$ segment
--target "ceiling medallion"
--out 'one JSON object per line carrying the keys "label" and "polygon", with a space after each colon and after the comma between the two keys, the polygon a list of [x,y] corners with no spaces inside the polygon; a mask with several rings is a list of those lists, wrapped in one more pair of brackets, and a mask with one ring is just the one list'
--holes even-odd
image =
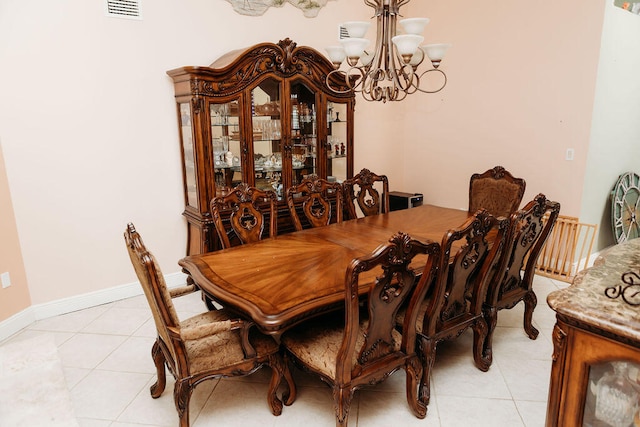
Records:
{"label": "ceiling medallion", "polygon": [[322,7],[324,7],[329,0],[226,0],[232,5],[234,10],[240,14],[251,16],[259,16],[264,14],[269,7],[281,7],[287,2],[302,10],[305,17],[311,18],[316,17]]}

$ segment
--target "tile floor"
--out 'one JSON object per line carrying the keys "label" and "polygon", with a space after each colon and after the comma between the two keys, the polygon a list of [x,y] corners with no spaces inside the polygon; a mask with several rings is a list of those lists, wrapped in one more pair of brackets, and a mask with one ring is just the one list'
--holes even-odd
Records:
{"label": "tile floor", "polygon": [[[541,334],[536,341],[529,340],[521,327],[523,310],[522,303],[511,310],[501,310],[494,340],[494,363],[486,374],[475,368],[471,352],[472,334],[468,331],[457,339],[440,345],[433,374],[431,402],[425,419],[417,419],[411,414],[405,399],[403,370],[393,374],[385,383],[357,392],[350,411],[349,426],[366,427],[409,426],[449,427],[460,426],[535,427],[544,425],[552,349],[551,333],[555,320],[554,313],[546,303],[546,294],[568,284],[536,276],[534,284],[538,297],[538,306],[534,314],[534,321]],[[143,295],[71,313],[38,321],[6,340],[2,344],[44,334],[52,334],[56,341],[77,416],[82,427],[130,427],[139,426],[176,427],[178,423],[172,397],[173,381],[169,373],[166,391],[159,399],[151,399],[148,388],[155,382],[154,366],[149,352],[156,334],[153,320]],[[270,370],[264,369],[248,377],[208,381],[196,387],[190,406],[192,427],[209,426],[331,426],[335,425],[331,392],[320,380],[297,370],[293,372],[298,386],[298,398],[292,406],[285,407],[281,416],[274,417],[265,402]],[[197,293],[174,301],[180,317],[184,318],[202,311],[204,307]]]}

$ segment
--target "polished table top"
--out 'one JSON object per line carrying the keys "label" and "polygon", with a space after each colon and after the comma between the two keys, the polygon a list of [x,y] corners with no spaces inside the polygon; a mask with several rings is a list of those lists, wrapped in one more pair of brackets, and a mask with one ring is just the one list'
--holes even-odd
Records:
{"label": "polished table top", "polygon": [[[400,230],[421,241],[430,240],[440,242],[445,232],[462,224],[469,216],[466,210],[452,209],[426,205],[420,207],[347,221],[337,224],[282,235],[255,243],[213,252],[185,257],[179,263],[201,289],[215,300],[249,316],[263,332],[276,334],[309,317],[341,307],[344,300],[344,277],[347,266],[352,259],[369,253]],[[365,293],[374,277],[361,276],[361,292]]]}

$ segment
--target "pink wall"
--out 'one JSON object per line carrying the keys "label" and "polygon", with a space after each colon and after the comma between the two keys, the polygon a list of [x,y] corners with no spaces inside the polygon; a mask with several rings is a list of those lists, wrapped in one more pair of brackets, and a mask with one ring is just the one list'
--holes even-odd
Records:
{"label": "pink wall", "polygon": [[[471,173],[484,171],[496,165],[503,165],[515,175],[527,179],[526,202],[540,192],[562,203],[562,214],[579,216],[590,131],[604,8],[604,3],[575,0],[556,2],[498,2],[476,1],[460,3],[456,8],[449,0],[434,0],[427,2],[412,2],[411,14],[432,17],[426,34],[428,42],[449,41],[453,46],[441,66],[448,74],[448,86],[436,95],[416,95],[404,104],[404,112],[397,125],[405,127],[405,140],[403,156],[404,184],[407,190],[425,192],[425,202],[466,209],[468,201],[468,180]],[[566,148],[575,149],[575,161],[565,161]]]}
{"label": "pink wall", "polygon": [[0,145],[0,273],[8,272],[10,276],[11,286],[0,290],[0,319],[7,318],[30,306],[31,302],[17,229],[5,166],[3,153]]}

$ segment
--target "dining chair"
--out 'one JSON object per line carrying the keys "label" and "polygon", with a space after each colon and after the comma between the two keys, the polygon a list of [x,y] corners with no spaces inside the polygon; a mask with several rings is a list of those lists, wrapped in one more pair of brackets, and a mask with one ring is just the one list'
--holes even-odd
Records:
{"label": "dining chair", "polygon": [[277,233],[277,197],[275,192],[271,190],[264,191],[241,182],[226,195],[213,198],[210,203],[210,209],[216,231],[222,248],[227,248],[238,245],[255,242],[266,237],[274,237]]}
{"label": "dining chair", "polygon": [[559,215],[560,207],[559,202],[549,201],[544,194],[538,194],[535,198],[511,216],[509,231],[507,235],[505,247],[496,273],[492,282],[488,288],[484,311],[488,327],[488,332],[485,346],[490,348],[495,327],[497,323],[498,310],[512,308],[520,302],[524,300],[524,330],[530,339],[536,339],[539,333],[532,323],[533,312],[537,304],[537,298],[532,286],[535,273],[535,266],[541,251]]}
{"label": "dining chair", "polygon": [[[482,310],[488,284],[503,248],[509,220],[503,217],[495,217],[485,210],[479,210],[459,227],[448,231],[442,238],[441,247],[442,253],[437,277],[427,298],[421,302],[419,311],[415,325],[418,343],[418,352],[423,364],[420,399],[427,406],[430,399],[430,379],[436,355],[436,348],[439,342],[456,338],[468,328],[472,328],[474,333],[472,350],[475,364],[481,371],[487,371],[491,364],[491,349],[483,347],[488,330]],[[406,329],[406,312],[401,310],[397,319],[404,335]]]}
{"label": "dining chair", "polygon": [[258,332],[253,323],[223,309],[206,312],[180,321],[171,299],[195,291],[196,287],[192,285],[168,289],[161,271],[154,256],[148,251],[133,224],[128,223],[124,236],[130,259],[142,287],[155,321],[157,336],[151,351],[157,374],[157,380],[150,388],[152,398],[158,398],[163,393],[166,383],[165,364],[175,379],[173,395],[181,427],[189,427],[189,403],[193,389],[204,380],[225,377],[249,375],[265,364],[271,367],[272,373],[267,396],[269,406],[273,415],[281,415],[282,403],[276,393],[284,376],[286,388],[282,395],[285,405],[291,404],[295,398],[296,390],[288,367],[283,360],[278,343],[272,338]]}
{"label": "dining chair", "polygon": [[[420,242],[403,233],[398,233],[372,253],[352,260],[347,269],[345,276],[344,313],[305,322],[283,334],[282,341],[287,357],[304,369],[317,375],[332,388],[336,418],[336,426],[346,426],[353,394],[357,389],[384,381],[390,374],[399,369],[406,370],[406,390],[408,405],[417,418],[425,418],[426,408],[418,398],[419,379],[421,378],[422,366],[416,352],[415,328],[408,327],[415,324],[419,302],[423,300],[429,283],[435,275],[440,253],[439,243],[433,242]],[[409,301],[405,322],[407,333],[401,335],[395,328],[395,317],[400,306]],[[417,254],[426,254],[428,259],[419,263],[424,269],[420,280],[416,280],[416,271],[411,267],[411,262]],[[371,280],[365,306],[360,306],[358,288],[364,280]]]}
{"label": "dining chair", "polygon": [[503,216],[508,217],[519,208],[521,202],[526,188],[526,183],[524,179],[520,178],[516,178],[502,166],[497,166],[480,174],[476,173],[471,176],[469,188],[469,213],[471,214],[480,209],[485,209],[495,216]]}
{"label": "dining chair", "polygon": [[301,219],[301,214],[307,224],[313,227],[319,227],[327,225],[332,222],[342,222],[343,198],[342,187],[340,183],[334,182],[330,182],[315,175],[309,175],[298,184],[288,188],[286,192],[287,203],[292,221],[297,232],[305,228]]}
{"label": "dining chair", "polygon": [[[364,168],[352,178],[348,179],[343,182],[344,199],[350,219],[354,219],[358,217],[357,208],[361,211],[364,216],[376,215],[382,213],[387,213],[389,209],[389,185],[387,175],[378,175],[365,168]],[[376,185],[381,186],[381,194]]]}

